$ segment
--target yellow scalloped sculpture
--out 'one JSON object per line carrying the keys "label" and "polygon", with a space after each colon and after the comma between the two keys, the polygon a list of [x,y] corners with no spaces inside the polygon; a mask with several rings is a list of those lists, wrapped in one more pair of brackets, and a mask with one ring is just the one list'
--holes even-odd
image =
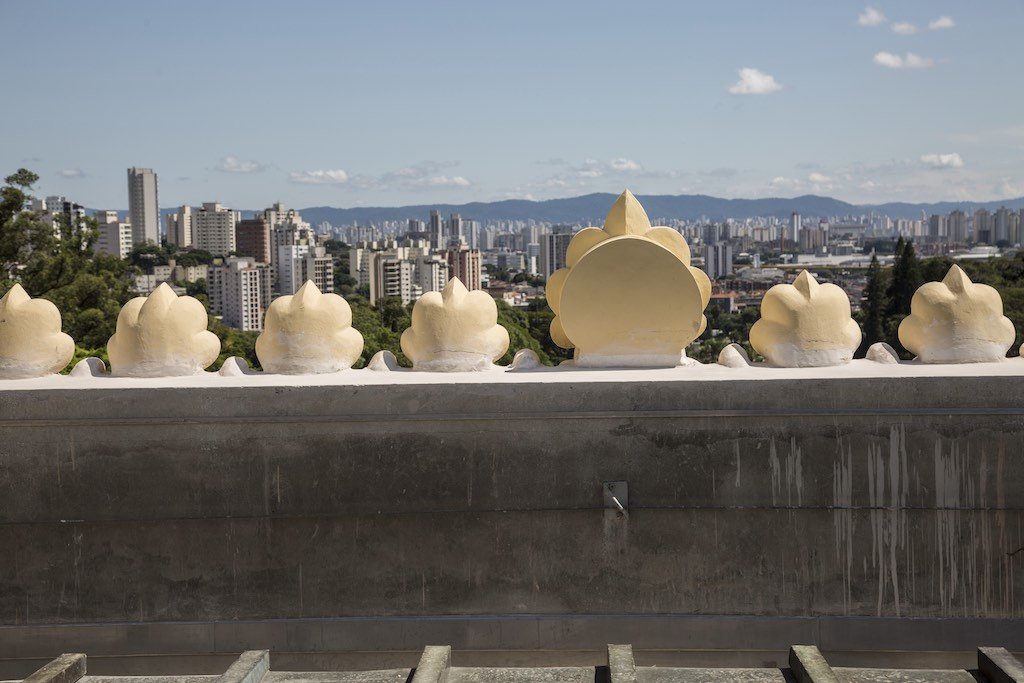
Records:
{"label": "yellow scalloped sculpture", "polygon": [[150,296],[133,298],[122,307],[117,320],[115,333],[108,342],[107,348],[112,374],[116,376],[153,377],[191,375],[200,373],[217,359],[220,352],[220,339],[207,329],[208,319],[206,310],[202,303],[190,296],[178,296],[166,283],[162,283]]}
{"label": "yellow scalloped sculpture", "polygon": [[364,341],[362,335],[352,327],[352,313],[348,301],[335,294],[323,294],[312,281],[307,280],[295,294],[280,297],[273,301],[266,312],[264,330],[257,339],[255,349],[261,365],[266,372],[285,374],[312,374],[331,373],[350,368],[361,355]]}
{"label": "yellow scalloped sculpture", "polygon": [[645,211],[637,199],[627,189],[618,198],[606,217],[604,228],[587,227],[574,235],[567,249],[566,267],[552,274],[546,285],[547,300],[555,314],[550,330],[552,340],[562,348],[575,348],[575,365],[580,366],[607,367],[657,367],[678,365],[686,346],[700,335],[707,325],[703,312],[710,300],[711,282],[704,272],[690,265],[690,250],[680,233],[670,227],[652,227]]}
{"label": "yellow scalloped sculpture", "polygon": [[413,370],[452,372],[489,370],[495,367],[494,362],[505,354],[510,342],[508,331],[497,323],[497,307],[492,297],[483,291],[468,291],[458,278],[452,278],[441,292],[428,292],[418,299],[413,308],[411,327],[404,331],[401,337],[401,349],[413,363]]}
{"label": "yellow scalloped sculpture", "polygon": [[1011,321],[1004,316],[1000,294],[988,285],[973,283],[960,267],[954,263],[942,281],[925,283],[915,293],[911,302],[911,314],[901,322],[898,331],[900,343],[925,363],[952,363],[991,362],[1004,360],[1008,350],[1015,340],[1015,330]]}
{"label": "yellow scalloped sculpture", "polygon": [[71,337],[61,331],[62,323],[60,312],[52,302],[44,299],[32,299],[20,284],[15,284],[0,300],[0,378],[7,379],[38,377],[57,373],[68,365],[74,355],[75,345]]}
{"label": "yellow scalloped sculpture", "polygon": [[821,284],[807,271],[802,271],[792,284],[778,284],[769,289],[761,302],[761,317],[752,327],[749,334],[750,345],[771,364],[780,367],[815,367],[841,365],[850,362],[862,339],[861,330],[851,315],[851,308],[847,294],[839,287],[831,283]]}

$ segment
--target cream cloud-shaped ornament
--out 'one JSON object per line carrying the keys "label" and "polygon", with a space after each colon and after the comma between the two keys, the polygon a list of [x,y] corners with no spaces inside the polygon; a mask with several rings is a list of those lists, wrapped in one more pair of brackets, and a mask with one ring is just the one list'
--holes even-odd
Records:
{"label": "cream cloud-shaped ornament", "polygon": [[38,377],[57,373],[68,365],[74,355],[75,345],[71,337],[61,331],[62,323],[60,312],[52,302],[44,299],[31,299],[20,284],[15,284],[0,300],[0,378],[9,379]]}
{"label": "cream cloud-shaped ornament", "polygon": [[331,373],[350,368],[362,353],[364,340],[361,334],[351,327],[352,313],[348,301],[335,294],[323,294],[312,281],[307,280],[295,295],[283,296],[273,301],[266,312],[263,331],[256,341],[255,350],[261,365],[266,372],[285,374],[308,374]]}
{"label": "cream cloud-shaped ornament", "polygon": [[751,346],[772,365],[780,367],[815,367],[841,365],[850,362],[862,339],[861,330],[851,315],[851,308],[847,294],[835,284],[819,284],[809,272],[803,270],[792,284],[778,284],[769,289],[761,302],[761,318],[750,328],[749,339]]}
{"label": "cream cloud-shaped ornament", "polygon": [[112,374],[118,376],[149,377],[175,376],[198,374],[215,361],[220,351],[220,342],[217,336],[207,330],[208,319],[206,309],[198,300],[189,296],[179,296],[164,282],[150,296],[134,298],[123,306],[118,316],[115,333],[108,342],[107,348]]}
{"label": "cream cloud-shaped ornament", "polygon": [[468,291],[458,278],[452,278],[441,292],[428,292],[418,299],[413,309],[411,327],[403,332],[401,339],[401,349],[413,363],[414,370],[450,372],[488,370],[507,351],[510,341],[508,331],[497,323],[497,307],[493,299],[483,291]]}
{"label": "cream cloud-shaped ornament", "polygon": [[617,366],[650,367],[679,365],[684,348],[704,331],[707,322],[703,312],[710,299],[711,283],[705,272],[690,266],[690,250],[680,233],[670,227],[651,227],[648,216],[637,199],[627,189],[618,198],[606,217],[604,228],[585,228],[574,235],[567,249],[566,267],[553,273],[546,285],[547,301],[556,315],[551,324],[551,339],[562,348],[575,348],[575,365],[580,366],[612,367]]}
{"label": "cream cloud-shaped ornament", "polygon": [[915,293],[911,301],[911,314],[901,322],[898,331],[900,343],[925,363],[950,363],[991,362],[1004,360],[1007,351],[1015,340],[1015,330],[1011,321],[1004,316],[1001,297],[995,289],[987,285],[973,283],[961,268],[954,263],[942,281],[925,283]]}

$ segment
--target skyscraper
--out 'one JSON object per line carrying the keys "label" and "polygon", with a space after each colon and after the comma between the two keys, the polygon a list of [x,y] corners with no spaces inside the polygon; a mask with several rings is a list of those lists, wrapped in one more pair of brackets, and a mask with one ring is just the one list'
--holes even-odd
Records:
{"label": "skyscraper", "polygon": [[116,211],[105,210],[94,212],[94,217],[98,221],[99,233],[94,249],[98,253],[105,253],[120,258],[125,258],[130,254],[132,247],[132,231],[130,223],[120,221]]}
{"label": "skyscraper", "polygon": [[168,214],[166,220],[166,237],[168,244],[177,246],[183,248],[192,246],[194,239],[192,206],[184,205],[179,208],[177,212]]}
{"label": "skyscraper", "polygon": [[236,226],[236,252],[238,256],[249,257],[260,263],[271,264],[271,242],[270,229],[266,220],[262,217],[240,220]]}
{"label": "skyscraper", "polygon": [[132,227],[132,238],[133,246],[146,243],[160,244],[160,216],[157,186],[157,174],[148,168],[130,167],[127,172],[129,203],[129,222]]}
{"label": "skyscraper", "polygon": [[551,234],[544,234],[540,236],[539,270],[541,275],[547,278],[556,271],[565,267],[565,258],[567,249],[572,237],[572,232],[562,232]]}
{"label": "skyscraper", "polygon": [[985,243],[987,244],[992,242],[992,218],[990,212],[983,208],[975,210],[973,220],[974,238],[976,242]]}
{"label": "skyscraper", "polygon": [[457,277],[469,291],[481,289],[482,272],[480,251],[470,249],[464,244],[457,245],[453,244],[446,252],[449,278]]}
{"label": "skyscraper", "polygon": [[271,273],[269,265],[258,263],[252,258],[229,257],[224,263],[211,266],[208,271],[208,286],[211,311],[216,315],[220,315],[224,324],[246,331],[261,330],[263,326],[263,315],[270,302]]}
{"label": "skyscraper", "polygon": [[239,218],[239,214],[215,202],[206,202],[194,215],[194,243],[197,248],[207,251],[216,256],[227,256],[236,249],[236,224]]}
{"label": "skyscraper", "polygon": [[715,280],[728,274],[734,272],[732,246],[727,242],[718,242],[718,243],[706,245],[703,248],[705,263],[705,270],[710,280]]}
{"label": "skyscraper", "polygon": [[1002,205],[992,216],[993,232],[993,241],[996,243],[1011,241],[1010,230],[1010,219],[1011,211]]}
{"label": "skyscraper", "polygon": [[434,250],[442,250],[445,246],[445,239],[443,226],[443,222],[437,210],[431,210],[430,215],[428,230],[430,244],[430,248]]}
{"label": "skyscraper", "polygon": [[463,222],[461,216],[456,213],[452,213],[449,221],[447,235],[449,243],[461,243],[463,237]]}
{"label": "skyscraper", "polygon": [[967,218],[965,213],[961,209],[957,209],[950,213],[947,219],[947,231],[950,241],[957,243],[965,243],[967,240]]}

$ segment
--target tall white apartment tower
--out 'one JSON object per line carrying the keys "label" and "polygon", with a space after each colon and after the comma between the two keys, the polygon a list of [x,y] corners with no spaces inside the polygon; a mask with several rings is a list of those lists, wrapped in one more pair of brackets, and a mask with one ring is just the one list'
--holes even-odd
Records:
{"label": "tall white apartment tower", "polygon": [[132,244],[137,245],[147,243],[160,244],[160,216],[157,186],[157,175],[152,169],[132,167],[127,170],[129,205],[129,222],[132,227]]}
{"label": "tall white apartment tower", "polygon": [[790,219],[789,234],[789,239],[795,242],[799,243],[801,235],[800,234],[802,226],[802,220],[800,214],[796,212],[792,212]]}
{"label": "tall white apartment tower", "polygon": [[195,247],[209,252],[215,256],[227,256],[236,249],[236,225],[239,219],[239,213],[222,206],[215,202],[206,202],[193,216],[193,238]]}

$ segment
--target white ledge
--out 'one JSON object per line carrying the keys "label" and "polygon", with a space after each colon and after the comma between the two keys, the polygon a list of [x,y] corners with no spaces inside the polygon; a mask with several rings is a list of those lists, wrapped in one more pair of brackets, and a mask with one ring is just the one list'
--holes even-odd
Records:
{"label": "white ledge", "polygon": [[427,372],[404,369],[382,372],[368,369],[348,370],[327,374],[285,375],[257,372],[247,375],[225,375],[212,371],[190,376],[149,378],[56,375],[27,379],[0,380],[0,392],[9,391],[141,388],[171,388],[262,387],[420,385],[453,384],[532,384],[667,382],[709,382],[838,379],[940,377],[958,378],[977,377],[1024,377],[1024,359],[1017,357],[998,362],[959,364],[926,364],[915,361],[888,364],[861,359],[842,366],[795,368],[777,368],[760,363],[738,368],[699,363],[671,368],[643,369],[605,369],[577,368],[570,365],[516,369],[496,367],[494,372]]}

